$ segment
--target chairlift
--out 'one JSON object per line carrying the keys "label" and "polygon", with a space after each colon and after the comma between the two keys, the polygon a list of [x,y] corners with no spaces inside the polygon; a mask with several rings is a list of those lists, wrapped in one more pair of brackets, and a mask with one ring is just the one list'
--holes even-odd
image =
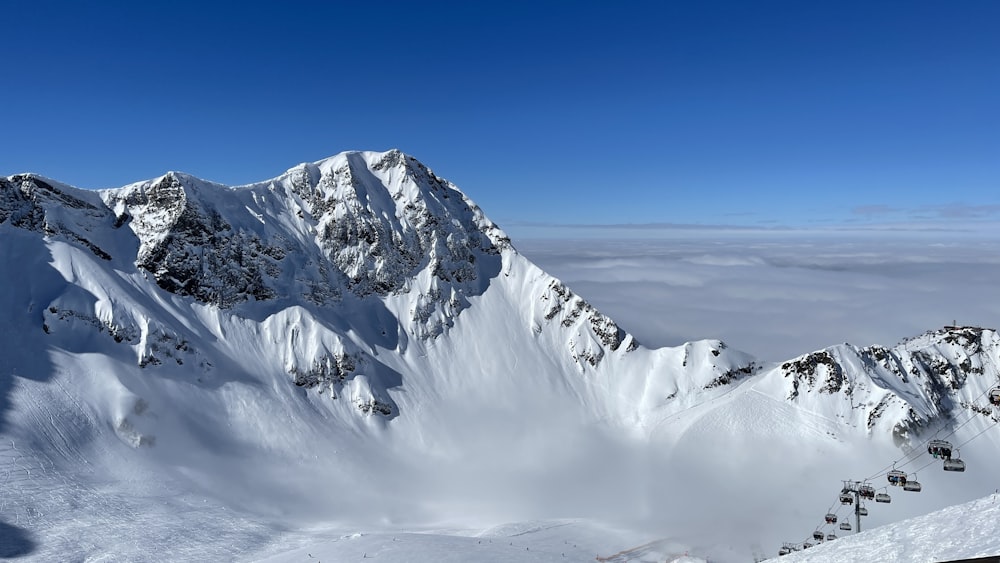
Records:
{"label": "chairlift", "polygon": [[867,485],[862,485],[858,490],[860,498],[873,499],[875,495],[875,490],[873,486]]}
{"label": "chairlift", "polygon": [[907,477],[906,473],[900,470],[895,470],[895,469],[888,472],[887,477],[888,481],[891,485],[898,486],[905,486],[907,481]]}
{"label": "chairlift", "polygon": [[823,532],[819,531],[814,531],[812,536],[815,540],[819,541],[823,541],[824,540],[824,536]]}
{"label": "chairlift", "polygon": [[880,493],[876,495],[875,500],[878,503],[889,503],[891,502],[891,498],[889,494],[885,493]]}
{"label": "chairlift", "polygon": [[810,548],[814,546],[815,545],[810,542],[804,542],[802,545],[802,549],[806,549]]}
{"label": "chairlift", "polygon": [[854,500],[852,495],[848,493],[842,493],[839,497],[840,502],[845,505],[849,505],[853,504],[853,500]]}
{"label": "chairlift", "polygon": [[936,458],[950,459],[952,452],[952,446],[948,441],[934,439],[929,442],[927,450],[929,454]]}
{"label": "chairlift", "polygon": [[857,509],[857,514],[860,516],[868,516],[869,513],[867,508],[863,506],[859,506]]}
{"label": "chairlift", "polygon": [[840,523],[839,528],[842,530],[847,531],[851,531],[852,527],[850,523],[846,521]]}
{"label": "chairlift", "polygon": [[994,387],[989,393],[989,402],[996,406],[1000,406],[1000,387]]}
{"label": "chairlift", "polygon": [[943,466],[944,471],[961,472],[965,472],[965,464],[963,460],[959,459],[945,459]]}
{"label": "chairlift", "polygon": [[919,492],[923,489],[921,485],[918,481],[912,480],[906,482],[903,486],[903,491]]}
{"label": "chairlift", "polygon": [[778,555],[780,556],[784,556],[792,553],[792,549],[788,546],[784,546],[779,549]]}
{"label": "chairlift", "polygon": [[964,472],[966,467],[964,461],[960,459],[945,459],[943,466],[944,471],[960,472]]}
{"label": "chairlift", "polygon": [[837,539],[837,535],[833,533],[829,533],[828,535],[827,533],[826,539],[827,541],[831,541]]}
{"label": "chairlift", "polygon": [[825,521],[829,524],[833,524],[837,523],[838,519],[837,515],[832,513],[827,513],[825,517]]}

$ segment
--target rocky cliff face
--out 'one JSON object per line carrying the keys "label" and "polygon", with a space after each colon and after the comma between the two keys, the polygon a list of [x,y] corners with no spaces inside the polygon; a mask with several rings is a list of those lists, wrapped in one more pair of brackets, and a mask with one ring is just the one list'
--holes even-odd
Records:
{"label": "rocky cliff face", "polygon": [[845,344],[810,353],[785,362],[763,377],[772,380],[772,389],[786,400],[809,409],[834,412],[851,424],[865,428],[869,433],[890,430],[898,443],[904,444],[923,429],[945,426],[958,417],[968,414],[995,421],[998,417],[988,401],[988,391],[999,384],[1000,337],[992,328],[950,326],[908,339],[893,347],[874,346],[860,348]]}
{"label": "rocky cliff face", "polygon": [[79,191],[35,175],[23,174],[0,179],[0,223],[6,223],[18,228],[39,233],[48,237],[71,241],[84,247],[103,260],[111,260],[111,255],[92,241],[92,229],[118,228],[120,224],[114,221],[113,216],[92,193]]}
{"label": "rocky cliff face", "polygon": [[406,290],[409,281],[425,269],[437,280],[437,294],[453,288],[472,289],[483,272],[477,263],[481,255],[496,256],[510,241],[453,185],[441,179],[417,161],[397,151],[376,155],[349,152],[317,163],[300,165],[273,181],[233,189],[177,173],[102,194],[119,222],[128,225],[141,242],[135,261],[136,266],[152,274],[158,285],[167,291],[228,308],[245,301],[304,297],[316,304],[337,302],[343,289],[360,297],[375,295],[384,296]]}

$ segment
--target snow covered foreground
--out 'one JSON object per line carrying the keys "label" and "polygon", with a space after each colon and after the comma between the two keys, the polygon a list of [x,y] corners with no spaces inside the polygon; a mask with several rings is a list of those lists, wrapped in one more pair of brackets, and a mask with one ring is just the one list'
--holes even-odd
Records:
{"label": "snow covered foreground", "polygon": [[839,345],[769,366],[714,339],[649,350],[561,283],[525,259],[465,195],[409,156],[393,152],[345,154],[294,168],[277,179],[234,189],[176,173],[102,193],[86,192],[29,174],[0,180],[0,343],[0,555],[38,561],[310,560],[314,557],[434,560],[660,560],[685,554],[715,561],[744,561],[811,534],[843,480],[878,474],[880,467],[920,449],[927,436],[952,433],[970,469],[954,476],[914,458],[926,491],[872,510],[866,529],[979,497],[995,489],[991,469],[999,461],[995,414],[983,396],[999,380],[1000,336],[988,329],[949,326],[886,348]]}
{"label": "snow covered foreground", "polygon": [[622,540],[620,533],[580,521],[547,521],[501,526],[471,534],[445,530],[416,533],[353,533],[320,541],[264,559],[260,563],[288,563],[302,561],[351,561],[357,559],[370,559],[389,562],[423,561],[500,563],[514,561],[534,562],[601,561],[620,563],[627,561],[669,561],[673,563],[703,563],[705,559],[686,555],[682,546],[671,542],[650,542],[613,553],[604,551],[609,542]]}
{"label": "snow covered foreground", "polygon": [[839,563],[850,561],[875,561],[887,563],[929,563],[1000,555],[1000,496],[996,493],[981,499],[950,507],[925,515],[885,526],[853,536],[845,537],[779,558],[782,562]]}

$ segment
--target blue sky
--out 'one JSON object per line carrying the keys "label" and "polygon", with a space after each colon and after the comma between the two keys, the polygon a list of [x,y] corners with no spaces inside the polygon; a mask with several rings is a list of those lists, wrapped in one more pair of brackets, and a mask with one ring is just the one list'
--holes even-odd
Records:
{"label": "blue sky", "polygon": [[1000,210],[1000,2],[980,0],[957,2],[589,2],[307,2],[252,5],[240,2],[55,2],[14,0],[5,3],[0,104],[5,132],[0,139],[0,175],[33,171],[85,188],[117,186],[176,170],[232,185],[267,179],[300,162],[317,160],[344,150],[401,148],[458,185],[511,234],[530,233],[533,224],[595,225],[732,225],[756,228],[884,224],[910,227],[995,225]]}

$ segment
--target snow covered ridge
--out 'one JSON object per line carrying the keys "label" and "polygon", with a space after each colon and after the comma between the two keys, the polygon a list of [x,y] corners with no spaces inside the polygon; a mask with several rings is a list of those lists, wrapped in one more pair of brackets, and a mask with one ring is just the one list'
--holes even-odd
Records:
{"label": "snow covered ridge", "polygon": [[[68,289],[45,304],[39,330],[50,335],[98,331],[127,348],[137,367],[198,366],[206,379],[221,359],[205,345],[205,334],[216,334],[220,344],[228,340],[217,319],[202,327],[178,311],[136,300],[136,292],[161,303],[166,293],[246,323],[247,342],[226,344],[269,350],[268,337],[280,349],[261,359],[252,369],[280,373],[296,385],[339,396],[362,373],[358,411],[393,416],[399,411],[388,390],[400,385],[400,375],[436,368],[403,360],[413,341],[431,342],[448,333],[477,299],[490,316],[467,330],[491,333],[482,323],[513,322],[503,339],[523,357],[526,344],[542,356],[556,355],[555,370],[577,393],[605,406],[600,408],[645,427],[753,375],[756,390],[815,412],[829,413],[872,434],[891,433],[902,446],[919,430],[942,424],[962,410],[991,416],[982,395],[997,379],[997,333],[987,329],[955,327],[933,332],[891,348],[842,345],[811,353],[767,369],[750,356],[709,340],[675,349],[648,350],[560,282],[540,271],[513,249],[507,236],[461,191],[412,157],[393,149],[387,152],[349,152],[292,168],[278,178],[241,187],[226,187],[177,172],[116,189],[92,193],[27,173],[0,180],[0,223],[42,235],[49,246],[64,244],[87,251],[62,268]],[[488,291],[502,302],[502,310],[486,304]],[[472,345],[456,339],[447,345],[458,352]],[[384,348],[400,357],[378,356]],[[84,273],[100,271],[99,282]],[[223,356],[240,356],[235,348]]]}
{"label": "snow covered ridge", "polygon": [[[27,173],[0,180],[0,223],[38,235],[52,251],[65,282],[41,308],[40,332],[70,342],[88,341],[90,333],[104,334],[141,369],[199,369],[198,382],[221,377],[214,368],[234,357],[244,364],[246,346],[263,354],[249,370],[281,374],[296,385],[332,395],[354,394],[359,412],[395,416],[399,411],[388,390],[400,385],[401,375],[434,370],[434,364],[415,366],[403,354],[427,355],[427,350],[411,350],[414,343],[433,342],[454,328],[459,317],[489,290],[497,306],[481,303],[486,324],[502,318],[515,323],[518,334],[503,345],[525,357],[525,344],[536,349],[527,356],[555,357],[554,372],[572,378],[575,392],[604,404],[609,387],[622,401],[599,408],[603,412],[634,411],[634,402],[646,402],[654,411],[687,387],[710,389],[733,382],[757,370],[751,357],[713,343],[677,351],[643,351],[624,377],[618,361],[602,367],[609,355],[623,356],[639,350],[639,343],[560,282],[540,271],[513,249],[507,236],[460,190],[411,157],[393,149],[385,153],[349,152],[293,168],[274,180],[230,188],[176,172],[116,189],[89,192]],[[463,358],[475,337],[448,343]],[[194,306],[221,318],[204,321],[204,314],[183,312]],[[236,342],[230,322],[237,322],[247,338]],[[377,357],[385,349],[401,356],[397,358]],[[710,359],[687,358],[696,350]],[[654,375],[660,386],[646,383]],[[594,379],[578,378],[595,371]]]}
{"label": "snow covered ridge", "polygon": [[436,289],[474,290],[480,273],[476,261],[499,253],[510,241],[462,192],[410,157],[394,150],[386,153],[345,153],[316,163],[299,165],[275,180],[232,189],[173,172],[157,179],[102,193],[108,207],[115,209],[116,222],[127,224],[140,242],[135,265],[152,274],[162,289],[227,308],[247,300],[303,297],[319,304],[334,303],[345,289],[359,296],[403,292],[415,274],[426,269],[440,282]]}
{"label": "snow covered ridge", "polygon": [[891,348],[876,346],[861,348],[845,344],[810,353],[785,362],[761,377],[762,381],[755,386],[807,410],[832,414],[855,427],[865,429],[869,435],[891,433],[897,445],[906,448],[922,430],[941,427],[960,416],[975,415],[989,422],[996,420],[988,399],[988,390],[997,386],[1000,362],[1000,338],[995,330],[978,327],[949,326],[908,339]]}

